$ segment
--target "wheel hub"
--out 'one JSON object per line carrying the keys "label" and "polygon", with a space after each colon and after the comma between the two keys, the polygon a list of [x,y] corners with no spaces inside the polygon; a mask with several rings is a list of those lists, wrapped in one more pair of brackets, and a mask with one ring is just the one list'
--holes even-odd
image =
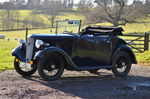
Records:
{"label": "wheel hub", "polygon": [[45,69],[49,71],[50,72],[56,69],[56,65],[53,63],[49,64],[48,64]]}
{"label": "wheel hub", "polygon": [[124,67],[126,66],[125,61],[124,63],[123,61],[121,65]]}
{"label": "wheel hub", "polygon": [[57,66],[53,65],[52,64],[51,69],[55,69],[56,67]]}
{"label": "wheel hub", "polygon": [[126,66],[126,63],[122,60],[118,62],[118,68],[121,68]]}

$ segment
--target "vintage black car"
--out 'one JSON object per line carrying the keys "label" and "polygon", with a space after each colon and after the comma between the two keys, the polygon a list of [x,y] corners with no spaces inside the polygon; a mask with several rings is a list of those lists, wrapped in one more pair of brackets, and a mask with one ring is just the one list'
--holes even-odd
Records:
{"label": "vintage black car", "polygon": [[[84,28],[80,33],[80,29],[81,21],[77,20],[65,20],[63,21],[57,21],[56,30],[56,34],[34,34],[29,36],[27,40],[28,41],[22,40],[19,41],[19,46],[15,48],[12,52],[12,55],[15,56],[14,65],[15,69],[20,75],[25,76],[29,76],[33,74],[38,70],[39,75],[45,80],[55,80],[61,77],[65,69],[69,70],[84,71],[86,70],[92,73],[96,73],[99,69],[105,69],[112,70],[115,76],[122,77],[126,76],[129,72],[132,64],[136,64],[137,63],[136,58],[132,50],[122,38],[118,37],[118,36],[122,35],[123,29],[120,27],[93,26],[91,26]],[[59,29],[60,30],[62,34],[58,34]]]}

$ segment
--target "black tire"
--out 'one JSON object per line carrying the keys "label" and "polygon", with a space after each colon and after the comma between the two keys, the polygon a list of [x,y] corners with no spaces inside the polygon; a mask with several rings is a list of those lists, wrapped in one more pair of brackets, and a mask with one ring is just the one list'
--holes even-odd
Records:
{"label": "black tire", "polygon": [[[31,69],[26,71],[21,68],[20,64],[20,60],[17,58],[15,58],[14,61],[14,67],[17,73],[23,76],[30,76],[36,72],[37,68],[36,66],[31,66]],[[19,61],[16,61],[17,60]]]}
{"label": "black tire", "polygon": [[[131,60],[131,58],[127,52],[123,51],[119,52],[114,58],[113,63],[112,73],[113,72],[115,76],[119,77],[123,77],[127,75],[130,71],[132,63]],[[118,71],[119,68],[120,70],[123,69],[124,67],[124,70],[122,71]]]}
{"label": "black tire", "polygon": [[[38,72],[42,79],[43,78],[44,80],[51,81],[52,81],[60,78],[64,71],[64,63],[62,58],[59,54],[55,53],[50,53],[52,54],[49,54],[45,56],[40,60],[39,59],[38,66]],[[55,70],[57,70],[57,71],[54,75],[50,75],[46,74],[46,71],[50,73],[51,73]]]}
{"label": "black tire", "polygon": [[89,70],[89,72],[94,74],[98,72],[99,69],[95,69],[93,70]]}

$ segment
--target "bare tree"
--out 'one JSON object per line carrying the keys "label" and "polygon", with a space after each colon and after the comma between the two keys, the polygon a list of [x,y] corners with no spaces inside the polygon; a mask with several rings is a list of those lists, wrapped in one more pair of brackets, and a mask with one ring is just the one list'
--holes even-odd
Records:
{"label": "bare tree", "polygon": [[0,28],[1,30],[4,29],[4,24],[3,20],[4,18],[4,14],[2,10],[0,12],[1,17],[0,15]]}
{"label": "bare tree", "polygon": [[82,12],[87,12],[92,9],[94,5],[93,0],[80,0],[78,4],[78,10]]}
{"label": "bare tree", "polygon": [[73,8],[74,4],[74,0],[68,0],[68,8]]}
{"label": "bare tree", "polygon": [[14,0],[14,4],[16,9],[18,10],[23,9],[25,9],[25,4],[26,4],[25,0]]}
{"label": "bare tree", "polygon": [[20,17],[20,11],[18,10],[14,10],[13,13],[14,13],[13,22],[17,23],[16,24],[16,28],[19,29],[20,27],[21,20],[20,19],[21,15]]}
{"label": "bare tree", "polygon": [[19,10],[18,6],[19,8],[18,3],[18,1],[16,0],[10,0],[9,2],[5,2],[4,4],[5,6],[5,11],[4,9],[2,15],[3,15],[2,19],[3,29],[6,29],[4,30],[9,29],[15,29],[13,28],[17,29],[15,28],[19,29],[20,18],[20,14],[18,8]]}
{"label": "bare tree", "polygon": [[27,4],[27,8],[33,10],[33,9],[36,10],[40,10],[41,8],[41,0],[28,0]]}
{"label": "bare tree", "polygon": [[4,5],[3,3],[4,7],[5,11],[4,9],[2,16],[3,14],[2,21],[3,29],[13,29],[14,26],[13,21],[13,10],[12,9],[14,8],[13,1],[9,2],[4,2]]}
{"label": "bare tree", "polygon": [[142,5],[139,6],[135,5],[131,4],[133,5],[128,5],[128,1],[130,0],[96,0],[95,2],[99,5],[93,10],[88,13],[87,14],[87,19],[90,20],[91,23],[103,22],[107,22],[111,23],[115,26],[121,25],[125,25],[127,23],[135,23],[137,19],[142,18],[146,16],[145,9],[146,8]]}
{"label": "bare tree", "polygon": [[23,9],[23,6],[25,2],[25,0],[14,0],[13,2],[14,8],[12,9],[13,13],[13,20],[12,18],[13,23],[16,23],[15,28],[19,29],[20,27],[20,22],[21,24],[20,17],[21,17],[20,14],[20,9]]}
{"label": "bare tree", "polygon": [[146,10],[148,10],[147,13],[150,14],[150,0],[146,0],[145,3]]}
{"label": "bare tree", "polygon": [[54,26],[54,22],[56,18],[59,13],[59,12],[62,8],[62,5],[60,0],[55,1],[57,0],[50,0],[45,6],[44,11],[46,18],[50,21],[52,29]]}
{"label": "bare tree", "polygon": [[62,2],[63,8],[64,10],[68,9],[68,1],[67,0],[63,0],[63,4]]}
{"label": "bare tree", "polygon": [[28,27],[29,28],[37,28],[45,26],[45,24],[43,19],[44,18],[40,16],[35,14],[32,14],[32,11],[28,16],[24,18],[23,22],[23,26],[24,28]]}
{"label": "bare tree", "polygon": [[0,3],[0,9],[3,9],[3,5],[4,4]]}

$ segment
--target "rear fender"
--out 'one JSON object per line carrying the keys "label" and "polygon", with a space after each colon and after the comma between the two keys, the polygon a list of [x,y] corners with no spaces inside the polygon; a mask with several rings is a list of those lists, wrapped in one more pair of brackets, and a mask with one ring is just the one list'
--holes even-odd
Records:
{"label": "rear fender", "polygon": [[26,47],[25,46],[23,47],[19,47],[19,46],[15,48],[12,50],[12,56],[14,56],[18,58],[19,58],[20,61],[25,62],[26,62]]}
{"label": "rear fender", "polygon": [[118,53],[118,52],[123,51],[127,52],[130,56],[133,64],[137,64],[137,60],[135,55],[131,48],[129,46],[125,45],[119,45],[119,47],[113,52],[112,57],[112,61],[114,58]]}
{"label": "rear fender", "polygon": [[50,53],[57,53],[61,55],[66,61],[69,66],[75,66],[75,64],[74,63],[70,57],[66,52],[59,48],[55,47],[51,47],[47,48],[43,50],[38,51],[35,55],[34,58],[35,61],[38,61],[39,60],[46,55]]}

